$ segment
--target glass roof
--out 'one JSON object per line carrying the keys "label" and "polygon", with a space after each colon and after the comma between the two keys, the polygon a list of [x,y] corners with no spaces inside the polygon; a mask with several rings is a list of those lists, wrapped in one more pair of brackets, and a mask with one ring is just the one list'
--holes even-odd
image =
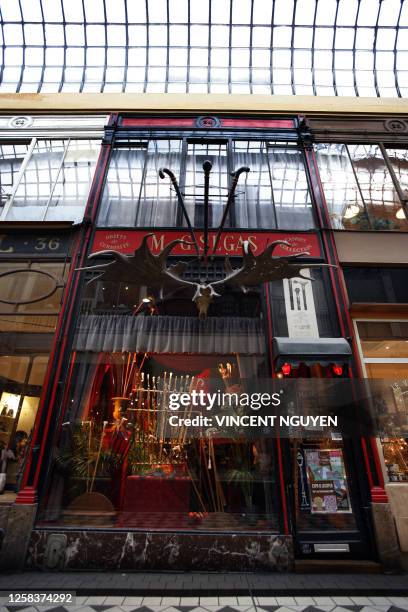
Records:
{"label": "glass roof", "polygon": [[240,93],[372,96],[405,97],[408,91],[408,0],[0,0],[0,29],[1,45],[0,92],[143,92]]}

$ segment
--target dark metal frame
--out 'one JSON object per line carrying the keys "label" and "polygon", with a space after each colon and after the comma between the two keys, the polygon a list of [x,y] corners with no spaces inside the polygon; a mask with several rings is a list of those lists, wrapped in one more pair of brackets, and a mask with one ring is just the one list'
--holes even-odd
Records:
{"label": "dark metal frame", "polygon": [[[239,168],[232,168],[233,146],[233,140],[256,141],[268,143],[274,142],[278,148],[289,148],[296,149],[301,154],[310,198],[313,226],[307,229],[296,229],[292,231],[313,231],[318,228],[313,195],[307,170],[303,147],[299,135],[296,130],[269,131],[258,129],[254,131],[222,130],[205,131],[198,129],[194,131],[176,129],[134,130],[119,127],[110,141],[112,145],[111,154],[119,148],[129,147],[142,148],[141,141],[146,141],[146,150],[148,140],[181,140],[181,159],[179,172],[180,176],[176,177],[170,168],[160,168],[160,178],[164,178],[164,174],[168,175],[177,198],[180,213],[177,218],[177,225],[168,228],[182,227],[184,217],[193,240],[193,229],[190,222],[187,218],[184,204],[185,190],[185,176],[188,145],[190,142],[199,143],[225,143],[227,150],[228,189],[226,189],[225,198],[226,203],[224,209],[220,228],[213,228],[218,232],[217,243],[228,218],[231,222],[231,229],[235,229],[234,198],[238,181],[241,174],[251,169],[245,167]],[[277,218],[273,190],[271,190],[271,206],[275,224],[274,231],[279,229]],[[204,213],[207,218],[207,232],[209,231],[208,222],[208,212],[211,204],[207,188],[207,198],[204,193],[205,208]],[[107,226],[100,223],[98,218],[97,227],[102,228]],[[215,254],[216,245],[212,250]],[[256,228],[259,232],[263,228]]]}

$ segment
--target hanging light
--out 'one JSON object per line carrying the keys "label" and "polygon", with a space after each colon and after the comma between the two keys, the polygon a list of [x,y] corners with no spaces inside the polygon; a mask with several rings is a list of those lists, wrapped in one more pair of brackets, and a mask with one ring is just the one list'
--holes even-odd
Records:
{"label": "hanging light", "polygon": [[284,365],[283,363],[281,370],[282,368],[282,373],[286,376],[288,376],[290,374],[291,370],[291,365],[289,363],[285,363]]}
{"label": "hanging light", "polygon": [[406,219],[406,217],[404,211],[402,207],[400,207],[396,213],[396,218],[399,219]]}
{"label": "hanging light", "polygon": [[333,371],[335,375],[340,376],[342,375],[343,371],[343,367],[340,365],[334,364],[333,367]]}
{"label": "hanging light", "polygon": [[350,219],[354,217],[360,212],[360,207],[355,204],[351,204],[353,205],[348,206],[345,211],[344,216],[345,219]]}

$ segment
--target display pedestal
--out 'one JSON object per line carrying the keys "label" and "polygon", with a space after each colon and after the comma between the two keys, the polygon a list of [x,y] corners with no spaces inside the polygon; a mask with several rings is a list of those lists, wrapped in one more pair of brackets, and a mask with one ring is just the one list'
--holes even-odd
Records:
{"label": "display pedestal", "polygon": [[180,527],[180,522],[187,524],[190,496],[191,482],[188,477],[177,477],[169,478],[158,476],[128,476],[126,480],[123,508],[118,526],[129,526],[155,529]]}

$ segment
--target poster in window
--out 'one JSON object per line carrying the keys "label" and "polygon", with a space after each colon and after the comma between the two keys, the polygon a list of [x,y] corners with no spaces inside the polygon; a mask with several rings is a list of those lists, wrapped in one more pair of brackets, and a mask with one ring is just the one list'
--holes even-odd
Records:
{"label": "poster in window", "polygon": [[305,453],[307,472],[307,477],[311,501],[311,512],[324,514],[347,513],[351,512],[351,506],[346,473],[344,463],[342,449],[330,449],[326,450],[314,449],[305,449]]}

